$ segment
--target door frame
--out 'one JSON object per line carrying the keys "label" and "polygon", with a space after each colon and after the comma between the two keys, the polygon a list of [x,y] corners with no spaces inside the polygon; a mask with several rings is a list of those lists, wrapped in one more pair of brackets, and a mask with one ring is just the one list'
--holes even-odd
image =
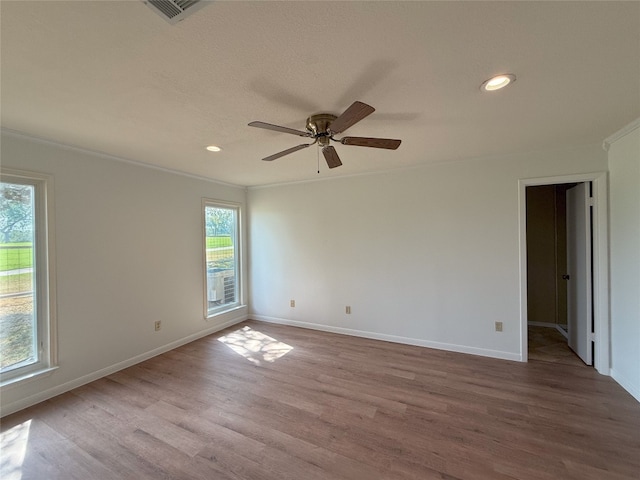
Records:
{"label": "door frame", "polygon": [[593,251],[593,299],[594,331],[595,335],[594,344],[594,367],[601,374],[610,375],[610,348],[609,283],[608,234],[608,172],[595,172],[591,173],[520,179],[518,183],[519,195],[519,249],[520,271],[520,313],[521,361],[528,362],[528,340],[527,327],[528,323],[527,306],[527,240],[526,217],[526,188],[530,186],[549,185],[571,183],[592,182],[593,208],[593,219],[592,223],[593,235],[592,247]]}

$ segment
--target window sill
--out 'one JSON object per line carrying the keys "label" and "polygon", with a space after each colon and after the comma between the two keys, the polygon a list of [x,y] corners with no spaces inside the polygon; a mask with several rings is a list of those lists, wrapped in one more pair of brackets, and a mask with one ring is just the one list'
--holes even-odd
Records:
{"label": "window sill", "polygon": [[204,320],[209,321],[221,315],[230,313],[239,310],[243,309],[247,307],[247,305],[241,304],[223,310],[217,311],[206,316]]}
{"label": "window sill", "polygon": [[11,378],[4,381],[0,382],[0,388],[5,389],[10,388],[37,380],[50,375],[59,368],[56,366],[54,367],[49,367],[22,375]]}

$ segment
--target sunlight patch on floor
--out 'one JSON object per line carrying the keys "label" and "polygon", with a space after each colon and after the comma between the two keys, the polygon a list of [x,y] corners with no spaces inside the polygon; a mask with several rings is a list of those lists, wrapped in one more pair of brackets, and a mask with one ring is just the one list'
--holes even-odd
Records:
{"label": "sunlight patch on floor", "polygon": [[22,477],[22,468],[28,444],[31,421],[31,419],[0,434],[0,443],[2,452],[0,463],[0,477],[4,480],[20,480]]}
{"label": "sunlight patch on floor", "polygon": [[273,362],[285,355],[294,348],[247,326],[243,328],[221,337],[217,339],[226,345],[234,351],[256,365],[261,365],[261,362]]}

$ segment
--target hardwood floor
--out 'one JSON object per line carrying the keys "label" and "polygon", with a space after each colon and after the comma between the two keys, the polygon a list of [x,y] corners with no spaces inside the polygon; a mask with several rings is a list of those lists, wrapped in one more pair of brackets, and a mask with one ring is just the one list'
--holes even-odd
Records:
{"label": "hardwood floor", "polygon": [[640,479],[640,404],[611,379],[590,368],[536,361],[525,364],[255,322],[245,322],[2,419],[2,479],[237,479],[255,480],[414,479],[547,479]]}

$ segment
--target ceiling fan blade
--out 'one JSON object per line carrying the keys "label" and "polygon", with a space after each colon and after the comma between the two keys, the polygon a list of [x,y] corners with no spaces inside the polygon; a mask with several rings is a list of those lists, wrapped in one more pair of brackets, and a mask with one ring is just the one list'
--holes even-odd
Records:
{"label": "ceiling fan blade", "polygon": [[328,146],[323,148],[323,154],[326,160],[327,164],[330,169],[341,166],[342,163],[334,147],[332,146]]}
{"label": "ceiling fan blade", "polygon": [[398,148],[401,144],[401,140],[393,139],[374,138],[360,137],[344,137],[339,141],[344,145],[349,145],[369,147],[377,148],[390,149],[394,150]]}
{"label": "ceiling fan blade", "polygon": [[309,132],[292,129],[287,127],[280,126],[258,121],[254,121],[248,124],[250,126],[255,127],[286,133],[297,135],[303,137],[309,137],[314,136]]}
{"label": "ceiling fan blade", "polygon": [[352,105],[330,124],[329,128],[334,134],[343,132],[350,127],[375,111],[376,110],[372,107],[356,100]]}
{"label": "ceiling fan blade", "polygon": [[292,153],[310,146],[314,144],[302,144],[297,146],[296,146],[280,152],[264,158],[261,160],[268,161],[272,161],[276,159]]}

